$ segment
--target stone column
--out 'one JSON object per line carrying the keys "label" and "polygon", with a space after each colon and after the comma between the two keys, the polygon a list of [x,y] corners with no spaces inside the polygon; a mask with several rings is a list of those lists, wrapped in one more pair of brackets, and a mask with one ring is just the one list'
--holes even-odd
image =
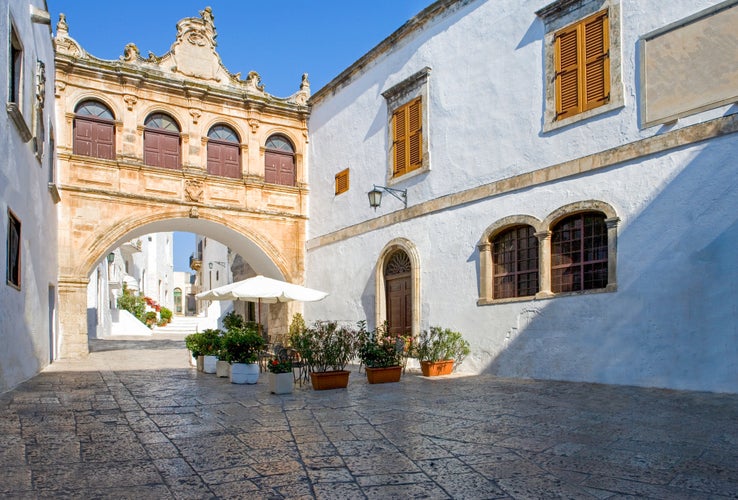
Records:
{"label": "stone column", "polygon": [[491,281],[492,273],[491,243],[488,241],[483,243],[478,244],[480,268],[479,275],[480,276],[478,305],[479,304],[487,303],[493,299],[492,294],[492,285]]}
{"label": "stone column", "polygon": [[546,230],[535,234],[539,242],[539,275],[540,279],[539,286],[539,291],[535,296],[535,298],[544,298],[551,297],[554,295],[551,290],[551,231]]}
{"label": "stone column", "polygon": [[59,279],[58,285],[59,295],[59,305],[58,310],[60,326],[60,359],[79,359],[89,355],[87,325],[87,293],[88,277],[68,277]]}

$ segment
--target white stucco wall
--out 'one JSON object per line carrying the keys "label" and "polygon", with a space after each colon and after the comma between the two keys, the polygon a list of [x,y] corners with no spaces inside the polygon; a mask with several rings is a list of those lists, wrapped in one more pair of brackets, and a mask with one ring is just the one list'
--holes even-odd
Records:
{"label": "white stucco wall", "polygon": [[[738,273],[735,256],[738,199],[733,158],[738,154],[738,138],[735,134],[623,163],[588,174],[526,188],[401,222],[320,247],[318,237],[403,208],[400,202],[386,195],[376,214],[368,205],[366,194],[374,184],[387,185],[387,109],[381,93],[426,66],[430,67],[429,96],[431,170],[393,186],[408,191],[408,206],[490,182],[564,162],[735,112],[736,108],[727,106],[688,117],[673,125],[639,129],[637,37],[718,3],[713,1],[674,1],[665,9],[657,0],[622,0],[624,108],[548,133],[542,131],[544,97],[543,24],[533,13],[548,1],[474,1],[427,25],[372,62],[353,81],[314,102],[310,123],[310,218],[306,285],[332,293],[322,302],[305,304],[306,319],[373,320],[375,309],[375,265],[384,246],[394,238],[406,238],[416,245],[420,259],[421,328],[439,324],[459,330],[471,341],[473,352],[461,369],[503,376],[574,380],[738,393],[738,300],[733,289]],[[478,306],[479,255],[476,245],[487,226],[508,215],[530,215],[542,220],[561,206],[584,200],[600,200],[612,206],[619,217],[617,291]],[[351,191],[334,197],[334,174],[349,167]]]}
{"label": "white stucco wall", "polygon": [[[3,346],[0,350],[0,392],[4,392],[34,375],[50,362],[54,352],[55,312],[57,297],[57,235],[56,208],[48,188],[50,172],[49,136],[54,104],[53,84],[54,64],[49,25],[31,23],[29,4],[28,0],[11,0],[0,3],[0,51],[3,68],[8,68],[9,45],[9,23],[11,18],[23,45],[23,68],[26,73],[23,79],[21,112],[30,129],[32,125],[36,66],[36,60],[44,61],[46,77],[44,119],[46,134],[41,162],[34,153],[33,141],[23,142],[17,128],[4,109],[9,91],[8,72],[4,70],[0,79],[0,93],[3,97],[3,111],[0,115],[0,151],[4,152],[0,168],[0,258],[4,271],[7,261],[8,209],[21,221],[21,290],[8,286],[5,270],[0,281],[0,336]],[[45,9],[45,2],[38,0],[29,3],[41,10]]]}

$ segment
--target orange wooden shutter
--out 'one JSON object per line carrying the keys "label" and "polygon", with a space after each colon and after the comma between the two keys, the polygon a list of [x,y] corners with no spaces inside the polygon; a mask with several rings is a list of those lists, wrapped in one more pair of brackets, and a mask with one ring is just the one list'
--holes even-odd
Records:
{"label": "orange wooden shutter", "polygon": [[605,104],[609,99],[610,64],[609,55],[609,32],[607,11],[596,14],[558,32],[555,37],[555,65],[556,119],[561,119]]}
{"label": "orange wooden shutter", "polygon": [[583,25],[583,30],[585,65],[584,77],[585,83],[584,87],[585,93],[583,106],[585,110],[596,107],[606,102],[609,98],[609,38],[607,14],[605,13],[585,21]]}
{"label": "orange wooden shutter", "polygon": [[580,112],[579,101],[579,50],[578,25],[564,30],[557,35],[555,40],[556,76],[556,110],[557,120]]}
{"label": "orange wooden shutter", "polygon": [[406,151],[407,147],[406,143],[407,141],[406,129],[407,119],[407,107],[402,107],[394,112],[393,117],[394,151],[394,176],[405,174],[407,167]]}
{"label": "orange wooden shutter", "polygon": [[408,170],[414,170],[421,167],[422,161],[422,106],[420,98],[411,102],[408,108],[408,127],[409,145]]}
{"label": "orange wooden shutter", "polygon": [[335,175],[335,194],[337,195],[348,191],[349,187],[349,169],[344,169],[344,170]]}

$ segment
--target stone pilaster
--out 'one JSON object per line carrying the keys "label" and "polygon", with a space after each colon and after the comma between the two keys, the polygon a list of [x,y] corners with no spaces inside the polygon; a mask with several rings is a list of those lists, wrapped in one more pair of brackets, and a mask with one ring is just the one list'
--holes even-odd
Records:
{"label": "stone pilaster", "polygon": [[58,310],[60,325],[60,359],[78,359],[86,357],[89,353],[87,327],[87,287],[88,281],[87,277],[68,277],[59,279],[58,285],[59,295],[59,305]]}
{"label": "stone pilaster", "polygon": [[546,230],[535,234],[539,242],[539,275],[540,279],[539,286],[539,292],[534,296],[537,298],[545,298],[554,296],[551,290],[551,268],[550,264],[551,256],[551,231]]}

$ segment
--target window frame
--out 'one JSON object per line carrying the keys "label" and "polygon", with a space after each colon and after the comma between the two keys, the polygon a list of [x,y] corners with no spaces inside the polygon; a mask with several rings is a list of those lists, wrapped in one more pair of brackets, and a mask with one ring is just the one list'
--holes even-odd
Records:
{"label": "window frame", "polygon": [[[492,281],[491,285],[493,298],[498,300],[528,297],[534,297],[540,289],[540,255],[539,244],[536,234],[536,228],[527,223],[522,225],[507,226],[493,235],[490,239],[490,248],[492,260]],[[524,260],[520,258],[520,242],[523,238],[518,233],[525,229],[530,233],[524,238],[528,239],[532,237],[535,242],[534,247],[527,250],[535,250],[535,266],[521,271],[521,264]],[[497,257],[504,252],[498,251],[498,247],[502,242],[502,238],[513,235],[511,242],[513,246],[512,250],[504,253],[512,252],[512,258],[505,262],[499,262]],[[533,274],[535,277],[535,292],[528,294],[521,294],[520,287],[520,276]],[[502,295],[498,291],[497,278],[506,278],[510,276],[513,280],[513,295]],[[500,267],[506,267],[505,272],[497,272]]]}
{"label": "window frame", "polygon": [[[111,107],[99,99],[90,98],[81,100],[75,107],[72,129],[73,146],[72,144],[73,154],[106,160],[114,160],[116,157],[116,144],[115,115]],[[88,154],[80,153],[77,145],[79,139],[77,133],[78,125],[83,123],[89,124],[95,130],[109,129],[111,137],[110,148],[110,155],[99,155],[100,146],[106,146],[107,144],[99,140],[95,134],[90,140],[91,152],[96,154]],[[84,114],[80,114],[79,110],[83,108],[87,103],[94,103],[99,105],[104,108],[110,114],[110,118]]]}
{"label": "window frame", "polygon": [[[606,276],[609,258],[608,249],[607,218],[604,213],[593,211],[585,211],[568,215],[558,221],[551,228],[551,257],[549,266],[551,271],[551,292],[555,294],[570,293],[607,289],[607,276],[603,286],[595,286],[587,287],[587,268],[594,266],[602,267],[603,263]],[[556,275],[560,272],[564,275],[573,270],[577,277],[576,281],[572,280],[573,289],[556,289],[560,286],[556,279]],[[601,225],[597,224],[601,232],[597,234],[588,233],[588,227],[586,218],[594,218],[601,219]],[[570,222],[581,221],[581,225],[568,228],[562,226]],[[592,243],[596,239],[600,239],[604,237],[604,244],[589,246],[588,242]],[[598,250],[598,258],[587,258],[587,254]],[[576,231],[580,235],[564,238],[563,233],[571,233]],[[571,261],[570,256],[579,255],[578,259]],[[599,257],[599,252],[604,251],[604,258]],[[557,246],[561,247],[562,251],[556,251]],[[562,248],[569,248],[565,253]],[[569,262],[560,262],[563,260],[569,260]],[[557,241],[559,234],[561,239]]]}
{"label": "window frame", "polygon": [[[206,161],[208,174],[226,178],[239,179],[243,178],[243,172],[240,136],[233,126],[222,123],[216,123],[208,129],[206,149]],[[231,165],[222,157],[217,166],[211,158],[211,145],[214,146],[213,150],[218,149],[222,151],[226,151],[231,150],[236,152],[237,158],[237,165]],[[215,138],[211,136],[217,128],[227,129],[233,136],[234,140]]]}
{"label": "window frame", "polygon": [[[19,218],[8,208],[7,212],[8,222],[6,240],[6,285],[7,285],[19,291],[21,290],[22,282],[22,224]],[[12,248],[11,236],[15,233],[13,232],[17,226],[17,240],[15,248]],[[15,270],[13,273],[13,267]]]}
{"label": "window frame", "polygon": [[[543,20],[545,26],[544,45],[544,76],[545,104],[543,126],[543,132],[548,132],[621,108],[625,106],[624,88],[622,78],[621,0],[558,0],[535,12],[537,16]],[[607,78],[609,89],[609,97],[608,102],[561,117],[558,116],[557,83],[557,48],[556,36],[561,33],[603,13],[607,17],[609,48],[607,52],[609,59],[609,71]]]}
{"label": "window frame", "polygon": [[[294,142],[285,134],[277,132],[269,135],[265,141],[264,146],[264,182],[271,185],[287,186],[294,187],[297,185],[297,156]],[[278,158],[285,158],[290,157],[292,164],[292,173],[291,171],[292,183],[281,182],[283,173],[279,164],[273,173],[268,174],[276,177],[268,177],[267,162],[269,157]],[[290,147],[291,151],[267,147],[268,142],[274,138],[282,138]]]}
{"label": "window frame", "polygon": [[[151,167],[160,168],[165,168],[171,170],[182,170],[182,129],[177,120],[172,115],[160,111],[156,111],[149,114],[144,121],[143,134],[143,154],[144,164]],[[176,165],[172,166],[166,166],[162,156],[163,152],[160,145],[157,148],[158,161],[150,164],[147,160],[147,152],[153,151],[153,147],[147,150],[147,138],[152,141],[152,137],[177,139],[177,146]],[[154,119],[157,115],[161,115],[169,119],[177,129],[177,132],[172,131],[162,128],[148,126],[146,123]]]}
{"label": "window frame", "polygon": [[8,91],[6,105],[6,110],[10,118],[20,135],[21,140],[25,143],[29,142],[33,138],[33,134],[23,115],[23,111],[27,109],[25,87],[26,83],[25,81],[27,68],[25,62],[25,53],[22,39],[14,21],[11,16],[9,20],[8,40],[8,57],[7,76]]}
{"label": "window frame", "polygon": [[[422,174],[431,170],[429,137],[430,137],[429,114],[429,80],[431,68],[425,67],[419,71],[380,94],[386,99],[387,113],[387,161],[386,182],[388,186],[393,186],[406,179]],[[410,121],[409,110],[413,103],[418,103],[420,107],[419,115],[419,127],[413,129],[415,134],[419,134],[419,141],[417,145],[420,162],[413,164],[413,168],[406,168],[401,172],[397,171],[396,158],[398,143],[396,136],[396,121],[398,114],[408,110],[408,122]],[[409,157],[410,134],[401,142],[408,149],[404,157]]]}

